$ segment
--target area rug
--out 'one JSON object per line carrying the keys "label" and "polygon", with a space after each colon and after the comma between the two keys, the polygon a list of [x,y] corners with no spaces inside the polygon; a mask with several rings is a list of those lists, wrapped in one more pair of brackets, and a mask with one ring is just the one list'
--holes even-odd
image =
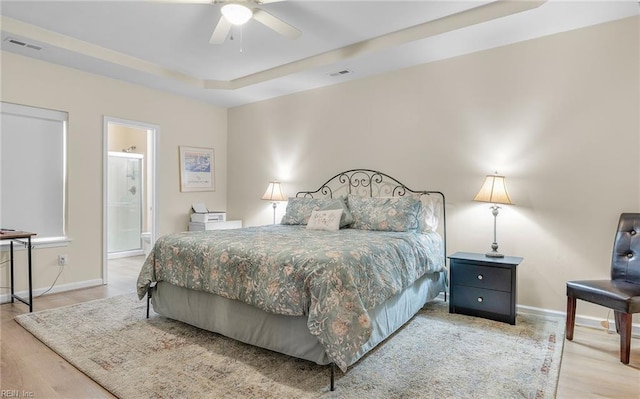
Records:
{"label": "area rug", "polygon": [[336,391],[328,391],[330,368],[244,344],[155,314],[145,320],[146,301],[139,301],[132,294],[17,316],[17,322],[69,362],[119,398],[511,398],[554,398],[556,390],[563,347],[564,319],[531,315],[518,315],[516,326],[484,319],[448,313],[448,304],[438,301],[427,304],[411,321],[349,369],[346,374],[336,371]]}

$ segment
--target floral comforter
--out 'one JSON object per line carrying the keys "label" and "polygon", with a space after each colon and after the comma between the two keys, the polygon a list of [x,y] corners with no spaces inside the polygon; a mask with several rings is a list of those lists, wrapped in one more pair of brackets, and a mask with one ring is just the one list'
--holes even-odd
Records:
{"label": "floral comforter", "polygon": [[138,277],[137,290],[140,300],[144,297],[151,282],[163,281],[177,286],[204,291],[250,304],[268,312],[293,316],[308,315],[308,326],[311,334],[317,336],[330,358],[344,371],[351,364],[358,350],[371,336],[370,320],[367,312],[410,285],[425,273],[444,270],[444,262],[440,236],[435,233],[407,232],[387,232],[346,229],[335,231],[306,230],[303,226],[277,225],[230,230],[177,233],[161,237],[146,260]]}

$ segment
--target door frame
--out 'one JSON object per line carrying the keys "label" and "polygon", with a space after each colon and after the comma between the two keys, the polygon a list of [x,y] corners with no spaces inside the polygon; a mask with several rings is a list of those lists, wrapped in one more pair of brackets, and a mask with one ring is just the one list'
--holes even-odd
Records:
{"label": "door frame", "polygon": [[147,196],[151,210],[149,213],[151,228],[151,246],[156,241],[158,232],[159,209],[159,180],[158,175],[159,155],[158,146],[160,130],[159,126],[148,123],[107,116],[103,116],[103,207],[102,212],[103,216],[102,243],[102,263],[103,267],[102,280],[104,285],[108,284],[108,155],[109,151],[108,146],[108,129],[110,124],[117,124],[132,128],[144,129],[151,133],[148,137],[149,144],[147,150],[151,159],[152,176],[151,183],[151,192]]}

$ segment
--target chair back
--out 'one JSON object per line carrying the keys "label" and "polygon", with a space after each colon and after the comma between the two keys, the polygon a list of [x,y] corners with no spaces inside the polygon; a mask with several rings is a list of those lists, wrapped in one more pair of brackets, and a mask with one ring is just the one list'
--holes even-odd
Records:
{"label": "chair back", "polygon": [[640,213],[622,213],[620,217],[614,245],[611,269],[611,280],[621,280],[636,284],[640,284]]}

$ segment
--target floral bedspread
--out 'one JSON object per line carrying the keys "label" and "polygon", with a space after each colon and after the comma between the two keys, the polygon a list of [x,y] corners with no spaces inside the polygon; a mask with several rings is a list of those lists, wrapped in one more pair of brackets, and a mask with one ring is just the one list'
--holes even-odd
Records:
{"label": "floral bedspread", "polygon": [[444,262],[440,236],[435,233],[407,232],[387,232],[346,229],[335,231],[306,230],[303,226],[276,225],[241,229],[178,233],[161,237],[146,260],[138,277],[137,290],[140,300],[144,297],[151,282],[165,281],[174,285],[208,292],[250,304],[268,312],[292,316],[307,315],[310,333],[317,336],[330,358],[344,371],[352,363],[358,349],[369,339],[371,332],[370,320],[367,312],[410,285],[425,273],[443,270]]}

